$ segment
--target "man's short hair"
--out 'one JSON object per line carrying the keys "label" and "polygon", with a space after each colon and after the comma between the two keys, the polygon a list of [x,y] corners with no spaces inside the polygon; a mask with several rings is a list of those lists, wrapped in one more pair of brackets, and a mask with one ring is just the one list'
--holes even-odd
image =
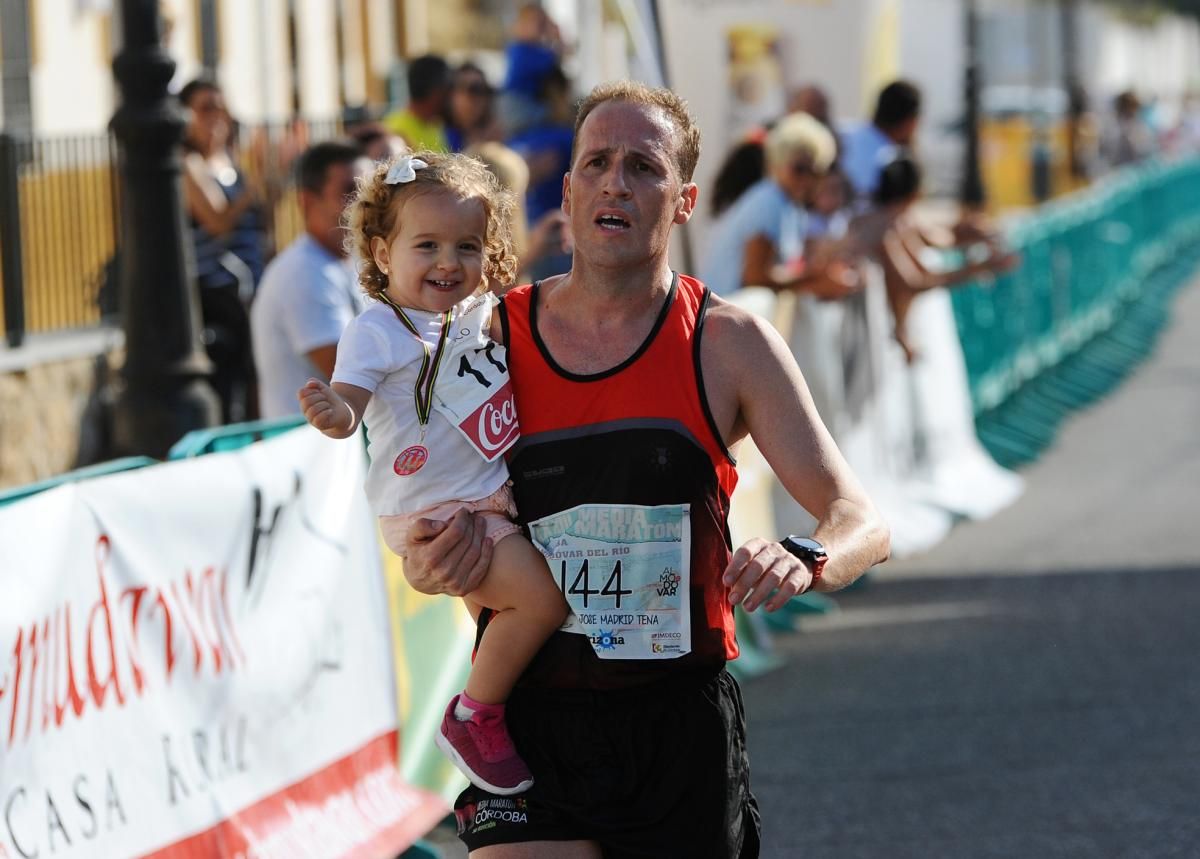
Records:
{"label": "man's short hair", "polygon": [[323,190],[329,167],[340,164],[353,164],[362,155],[359,147],[347,141],[333,140],[318,143],[308,148],[299,158],[297,164],[297,183],[299,188],[318,194]]}
{"label": "man's short hair", "polygon": [[765,143],[765,152],[768,165],[773,168],[785,165],[801,154],[811,159],[813,170],[818,173],[826,173],[837,156],[837,143],[833,135],[823,123],[806,113],[798,112],[790,114],[781,120],[768,132]]}
{"label": "man's short hair", "polygon": [[412,60],[407,67],[407,79],[409,95],[412,101],[422,101],[432,95],[439,89],[449,87],[452,78],[450,66],[443,57],[433,54],[426,54]]}
{"label": "man's short hair", "polygon": [[921,108],[921,92],[913,83],[901,80],[889,84],[880,92],[872,122],[880,129],[890,129],[918,116]]}
{"label": "man's short hair", "polygon": [[605,102],[614,101],[626,102],[638,105],[659,108],[676,128],[675,143],[675,164],[682,182],[690,182],[700,154],[700,132],[683,99],[668,89],[651,87],[639,82],[625,80],[601,84],[596,87],[583,99],[578,108],[574,129],[574,140],[572,152],[572,166],[574,162],[581,127],[589,114],[597,107]]}

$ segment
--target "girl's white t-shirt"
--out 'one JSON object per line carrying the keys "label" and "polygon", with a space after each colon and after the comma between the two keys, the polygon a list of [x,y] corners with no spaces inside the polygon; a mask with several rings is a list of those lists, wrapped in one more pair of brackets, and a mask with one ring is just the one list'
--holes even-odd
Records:
{"label": "girl's white t-shirt", "polygon": [[[422,440],[414,393],[425,349],[385,303],[374,303],[350,323],[339,341],[333,380],[373,391],[363,418],[367,431],[370,465],[364,489],[377,516],[411,514],[448,501],[472,501],[486,497],[504,485],[509,475],[502,453],[519,438],[504,347],[487,336],[492,313],[499,300],[489,292],[466,298],[452,309],[452,322],[434,388],[434,406]],[[405,312],[433,353],[441,333],[442,314],[405,308]],[[412,466],[424,458],[423,464],[414,471]]]}

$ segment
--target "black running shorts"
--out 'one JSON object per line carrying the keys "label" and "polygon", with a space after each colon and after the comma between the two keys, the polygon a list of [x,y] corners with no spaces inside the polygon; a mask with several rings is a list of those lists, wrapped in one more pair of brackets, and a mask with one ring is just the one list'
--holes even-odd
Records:
{"label": "black running shorts", "polygon": [[470,785],[457,799],[455,809],[460,837],[470,850],[490,845],[531,841],[588,840],[600,843],[606,857],[750,859],[759,855],[759,812],[750,790],[742,698],[736,682],[725,670],[707,679],[614,691],[517,689],[507,705],[507,722],[517,748],[535,775],[535,785],[521,795],[502,798]]}

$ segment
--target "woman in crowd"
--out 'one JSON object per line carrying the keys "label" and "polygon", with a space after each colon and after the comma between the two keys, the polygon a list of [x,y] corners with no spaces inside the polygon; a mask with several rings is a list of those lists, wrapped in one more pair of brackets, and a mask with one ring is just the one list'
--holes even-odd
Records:
{"label": "woman in crowd", "polygon": [[475,145],[501,139],[502,131],[495,114],[495,92],[481,68],[473,63],[464,61],[454,72],[446,119],[446,135],[452,151],[461,152]]}
{"label": "woman in crowd", "polygon": [[182,89],[178,97],[189,113],[184,143],[183,191],[193,240],[206,347],[214,365],[213,384],[220,400],[223,420],[230,423],[255,417],[254,373],[247,310],[265,265],[265,234],[261,198],[238,169],[230,150],[233,124],[221,89],[211,81],[197,78]]}
{"label": "woman in crowd", "polygon": [[807,264],[804,247],[810,231],[810,216],[807,207],[834,160],[837,149],[833,136],[821,123],[804,113],[786,116],[770,129],[764,143],[766,175],[743,193],[713,222],[708,241],[708,249],[701,266],[701,278],[712,291],[723,296],[746,286],[761,286],[777,291],[806,291],[827,299],[839,299],[858,288],[852,268],[833,256],[819,266]]}

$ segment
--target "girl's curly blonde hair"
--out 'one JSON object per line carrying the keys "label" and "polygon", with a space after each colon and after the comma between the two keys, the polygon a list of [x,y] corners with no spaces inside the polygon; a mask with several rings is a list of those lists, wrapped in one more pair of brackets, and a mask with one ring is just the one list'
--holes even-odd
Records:
{"label": "girl's curly blonde hair", "polygon": [[[479,199],[484,206],[487,226],[484,238],[482,277],[485,289],[497,284],[504,288],[512,285],[516,278],[518,262],[514,253],[512,223],[516,207],[515,195],[505,189],[482,162],[466,155],[422,151],[402,155],[377,163],[372,171],[357,179],[355,197],[345,212],[344,219],[347,230],[346,247],[351,257],[359,261],[358,279],[365,293],[377,298],[388,287],[388,277],[378,268],[371,250],[372,239],[378,237],[389,243],[398,228],[398,221],[404,202],[418,195],[435,192],[451,193],[460,199]],[[394,160],[410,157],[421,160],[428,166],[415,170],[415,178],[407,183],[386,184],[385,179]]]}

